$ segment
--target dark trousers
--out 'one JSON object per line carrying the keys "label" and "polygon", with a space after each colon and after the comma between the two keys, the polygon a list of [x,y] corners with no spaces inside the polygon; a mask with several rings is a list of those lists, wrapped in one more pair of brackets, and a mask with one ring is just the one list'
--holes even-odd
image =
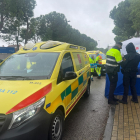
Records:
{"label": "dark trousers", "polygon": [[125,74],[124,72],[123,78],[123,82],[124,90],[123,99],[122,100],[127,102],[127,98],[129,90],[129,84],[130,86],[132,97],[133,100],[135,101],[139,100],[137,98],[136,87],[135,89],[136,79],[136,72],[126,72]]}
{"label": "dark trousers", "polygon": [[95,72],[91,72],[91,77],[94,73]]}
{"label": "dark trousers", "polygon": [[108,102],[112,102],[114,98],[114,92],[116,88],[118,79],[118,73],[114,74],[112,74],[108,73],[108,75],[110,82],[110,86],[109,95]]}

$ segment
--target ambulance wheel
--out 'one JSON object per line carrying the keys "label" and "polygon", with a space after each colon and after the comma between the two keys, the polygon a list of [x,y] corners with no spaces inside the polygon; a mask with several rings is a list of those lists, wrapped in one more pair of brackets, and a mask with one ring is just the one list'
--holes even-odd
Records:
{"label": "ambulance wheel", "polygon": [[51,124],[50,125],[49,132],[48,136],[49,134],[49,140],[62,140],[62,136],[64,127],[64,116],[61,110],[57,110],[54,114],[52,118]]}
{"label": "ambulance wheel", "polygon": [[90,94],[90,83],[88,83],[86,91],[84,94],[84,97],[88,97]]}

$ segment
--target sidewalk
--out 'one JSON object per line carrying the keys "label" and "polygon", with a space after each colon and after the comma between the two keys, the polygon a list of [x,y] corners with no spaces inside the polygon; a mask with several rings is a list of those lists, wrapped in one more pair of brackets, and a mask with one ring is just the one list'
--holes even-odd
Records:
{"label": "sidewalk", "polygon": [[[116,105],[115,110],[113,125],[112,130],[111,140],[140,140],[140,97],[138,97],[139,103],[135,103],[131,102],[131,96],[129,96],[128,99],[128,104],[126,105],[119,103],[119,105]],[[118,99],[122,99],[122,96],[117,96]]]}

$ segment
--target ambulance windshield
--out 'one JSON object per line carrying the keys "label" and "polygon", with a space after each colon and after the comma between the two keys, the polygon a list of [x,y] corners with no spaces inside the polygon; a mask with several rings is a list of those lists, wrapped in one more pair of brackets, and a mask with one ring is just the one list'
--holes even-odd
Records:
{"label": "ambulance windshield", "polygon": [[59,55],[59,53],[48,52],[46,53],[33,53],[19,54],[15,54],[11,56],[4,62],[0,65],[0,79],[14,79],[18,80],[23,79],[27,80],[30,79],[36,80],[41,79],[48,79],[50,78],[54,68]]}

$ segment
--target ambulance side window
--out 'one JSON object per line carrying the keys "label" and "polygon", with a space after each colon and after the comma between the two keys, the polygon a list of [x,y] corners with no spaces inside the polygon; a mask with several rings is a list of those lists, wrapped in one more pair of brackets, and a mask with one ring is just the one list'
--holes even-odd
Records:
{"label": "ambulance side window", "polygon": [[[85,67],[85,62],[83,58],[82,53],[78,52],[73,52],[72,55],[73,55],[76,66],[77,71],[78,71]],[[85,57],[85,56],[84,55],[84,57]]]}
{"label": "ambulance side window", "polygon": [[63,78],[65,77],[65,73],[69,71],[73,71],[74,72],[73,62],[72,61],[71,54],[70,53],[66,53],[63,58],[59,72],[57,83],[58,85],[61,81],[62,83]]}

